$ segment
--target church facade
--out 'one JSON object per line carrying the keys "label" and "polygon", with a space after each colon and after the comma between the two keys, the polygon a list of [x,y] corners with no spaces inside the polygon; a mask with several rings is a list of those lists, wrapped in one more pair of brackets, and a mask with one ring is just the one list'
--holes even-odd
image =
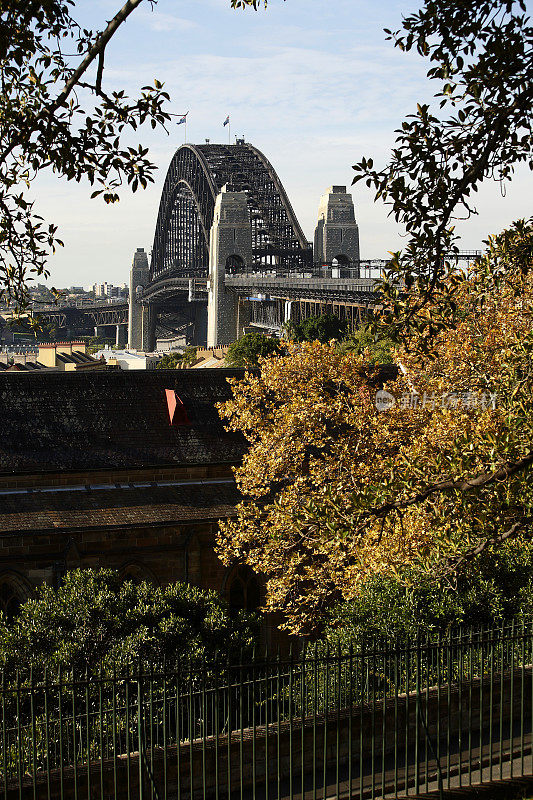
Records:
{"label": "church facade", "polygon": [[108,567],[119,570],[125,579],[148,580],[161,585],[177,580],[217,591],[236,607],[256,608],[262,592],[256,577],[243,566],[224,567],[214,550],[218,519],[232,516],[239,499],[231,468],[240,461],[247,445],[242,436],[224,431],[215,404],[230,398],[229,378],[242,376],[242,370],[195,370],[117,371],[89,374],[3,373],[0,379],[0,607],[10,617],[41,581],[57,585],[66,570],[78,567]]}

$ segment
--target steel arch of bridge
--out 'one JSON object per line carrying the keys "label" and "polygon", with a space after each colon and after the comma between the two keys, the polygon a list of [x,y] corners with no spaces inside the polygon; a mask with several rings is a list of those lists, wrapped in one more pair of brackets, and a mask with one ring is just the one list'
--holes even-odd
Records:
{"label": "steel arch of bridge", "polygon": [[167,172],[161,197],[151,258],[150,281],[156,281],[164,277],[207,274],[209,257],[209,238],[214,212],[215,200],[222,187],[227,184],[229,190],[246,192],[251,216],[253,265],[294,270],[312,266],[312,251],[299,224],[283,186],[273,167],[263,154],[250,144],[242,142],[234,145],[183,145],[175,153]]}

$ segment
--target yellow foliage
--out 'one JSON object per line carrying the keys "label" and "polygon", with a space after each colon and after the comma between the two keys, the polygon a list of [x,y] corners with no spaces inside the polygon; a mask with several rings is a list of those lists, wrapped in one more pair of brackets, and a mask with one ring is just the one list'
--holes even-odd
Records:
{"label": "yellow foliage", "polygon": [[396,352],[399,377],[384,387],[396,397],[396,404],[387,411],[378,411],[375,402],[380,370],[367,368],[365,354],[341,353],[334,343],[324,345],[317,342],[287,345],[287,356],[262,360],[261,372],[234,383],[234,398],[220,407],[230,429],[244,432],[251,446],[235,476],[243,497],[236,519],[222,523],[218,550],[226,564],[240,558],[267,578],[267,609],[283,611],[291,631],[313,632],[333,600],[354,598],[370,575],[377,573],[401,574],[403,566],[415,564],[438,575],[449,575],[453,566],[487,546],[527,531],[532,507],[529,457],[533,461],[532,276],[508,257],[515,243],[533,239],[531,225],[490,241],[489,252],[469,277],[457,272],[449,275],[454,301],[447,327],[436,336],[428,356],[414,335]]}

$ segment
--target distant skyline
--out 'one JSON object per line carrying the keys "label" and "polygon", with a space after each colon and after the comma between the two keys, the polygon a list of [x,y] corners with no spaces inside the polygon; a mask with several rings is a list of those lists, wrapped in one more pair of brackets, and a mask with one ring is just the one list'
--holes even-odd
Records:
{"label": "distant skyline", "polygon": [[[170,112],[187,113],[187,139],[192,143],[228,142],[228,126],[222,124],[229,114],[232,140],[240,135],[264,152],[277,171],[308,239],[312,241],[320,196],[332,183],[350,186],[353,175],[351,166],[363,156],[372,156],[378,166],[387,162],[396,129],[420,101],[429,101],[436,88],[426,78],[427,63],[414,53],[404,54],[385,41],[384,27],[400,28],[401,16],[419,7],[420,3],[385,0],[372,4],[355,0],[270,0],[266,10],[231,11],[230,0],[197,0],[193,3],[160,0],[152,12],[148,3],[142,5],[119,31],[108,47],[104,80],[106,87],[123,88],[133,97],[141,86],[159,78],[171,96]],[[59,235],[66,244],[50,261],[51,275],[46,284],[60,286],[83,285],[106,281],[116,284],[126,282],[135,248],[151,249],[161,189],[173,152],[184,142],[185,126],[172,122],[169,137],[161,130],[140,129],[127,143],[149,145],[152,160],[157,164],[156,183],[134,195],[124,189],[119,204],[109,207],[100,200],[90,200],[91,187],[63,181],[51,174],[41,176],[33,188],[38,213],[59,225]],[[458,226],[462,249],[478,249],[489,233],[497,233],[515,219],[531,214],[531,173],[525,168],[518,171],[504,198],[497,183],[487,183],[477,195],[478,216]],[[373,204],[371,191],[360,184],[352,189],[360,232],[362,258],[386,257],[387,251],[402,248],[401,232],[382,204]],[[94,0],[76,3],[74,14],[85,28],[101,28],[119,8],[122,0]]]}

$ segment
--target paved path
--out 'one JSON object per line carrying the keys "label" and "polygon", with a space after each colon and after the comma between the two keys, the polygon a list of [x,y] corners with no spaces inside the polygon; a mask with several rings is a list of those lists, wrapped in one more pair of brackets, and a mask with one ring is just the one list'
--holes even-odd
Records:
{"label": "paved path", "polygon": [[[383,798],[439,798],[439,772],[436,761],[429,752],[426,764],[424,748],[420,747],[424,758],[418,762],[418,787],[416,782],[414,760],[408,759],[406,781],[406,768],[403,754],[399,755],[395,766],[393,757],[385,758],[384,771],[380,764],[372,775],[372,766],[369,760],[363,762],[363,777],[361,790],[358,763],[354,764],[354,773],[350,778],[346,767],[339,771],[338,780],[335,769],[327,769],[325,789],[321,773],[314,788],[311,777],[305,776],[303,800],[363,800]],[[462,759],[459,758],[457,742],[453,753],[453,742],[448,766],[446,757],[442,762],[441,769],[444,774],[443,793],[444,800],[452,800],[476,796],[471,788],[485,784],[481,797],[505,797],[494,793],[509,787],[514,779],[533,780],[533,735],[529,732],[524,734],[523,743],[519,733],[512,740],[513,759],[510,758],[511,740],[497,741],[489,748],[488,742],[483,742],[481,758],[479,743],[472,741],[471,749],[462,749]],[[301,777],[297,773],[293,779],[292,793],[289,780],[285,779],[280,782],[279,791],[277,782],[270,782],[267,798],[263,787],[256,787],[255,800],[302,800]],[[232,792],[232,800],[238,800],[240,794]]]}

